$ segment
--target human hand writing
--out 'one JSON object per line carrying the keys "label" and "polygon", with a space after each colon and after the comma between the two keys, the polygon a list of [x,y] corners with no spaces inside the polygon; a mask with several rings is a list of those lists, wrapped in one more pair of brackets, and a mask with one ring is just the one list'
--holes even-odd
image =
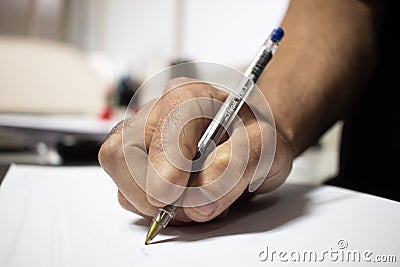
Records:
{"label": "human hand writing", "polygon": [[[187,183],[191,168],[191,161],[195,155],[198,142],[213,116],[227,96],[225,91],[219,90],[206,83],[184,78],[177,78],[169,82],[162,97],[145,105],[133,116],[117,125],[103,144],[99,153],[99,163],[112,178],[118,187],[118,200],[123,208],[148,218],[152,217],[157,209],[176,200],[182,193]],[[232,204],[246,192],[250,184],[255,181],[263,181],[252,194],[266,193],[276,188],[283,183],[290,171],[293,159],[290,147],[283,136],[268,121],[258,120],[249,106],[244,105],[239,112],[240,121],[233,124],[229,134],[207,158],[202,169],[190,187],[200,189],[188,194],[186,204],[179,208],[175,217],[171,223],[204,222],[226,214]],[[275,152],[260,159],[265,143],[269,143],[269,152]],[[271,163],[259,161],[264,158]]]}

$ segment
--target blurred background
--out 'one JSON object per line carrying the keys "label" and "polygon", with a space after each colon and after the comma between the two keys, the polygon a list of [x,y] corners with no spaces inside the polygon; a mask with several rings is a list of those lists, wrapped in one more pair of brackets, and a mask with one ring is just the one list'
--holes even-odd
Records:
{"label": "blurred background", "polygon": [[[272,29],[279,25],[289,1],[259,0],[238,1],[182,0],[0,0],[0,164],[20,163],[57,165],[76,164],[97,164],[97,150],[108,132],[122,117],[131,97],[143,81],[167,67],[180,62],[191,61],[205,61],[223,64],[243,71]],[[317,184],[336,173],[339,136],[341,127],[339,122],[317,143],[296,160],[289,181]],[[153,96],[151,92],[145,93],[139,97],[139,102],[145,102]]]}

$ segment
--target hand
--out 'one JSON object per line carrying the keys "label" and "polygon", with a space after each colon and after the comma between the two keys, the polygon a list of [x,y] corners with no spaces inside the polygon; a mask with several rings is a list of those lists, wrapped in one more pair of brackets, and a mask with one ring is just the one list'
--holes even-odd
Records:
{"label": "hand", "polygon": [[[184,78],[177,78],[169,82],[163,95],[158,101],[149,103],[143,107],[130,119],[119,123],[109,135],[99,151],[99,161],[104,170],[111,176],[118,188],[118,200],[123,208],[148,218],[152,218],[158,208],[174,201],[181,195],[190,175],[191,161],[195,155],[198,141],[210,122],[205,116],[213,116],[204,113],[215,114],[219,107],[218,103],[223,102],[228,94],[207,84]],[[226,213],[231,205],[246,191],[251,181],[263,181],[254,193],[266,193],[280,186],[289,174],[293,159],[290,147],[281,134],[277,131],[275,140],[275,127],[265,121],[258,121],[249,107],[244,105],[238,114],[242,122],[233,123],[230,136],[225,138],[207,158],[204,169],[199,172],[192,186],[197,189],[187,194],[185,205],[179,209],[172,223],[178,223],[195,221],[200,222],[208,221]],[[266,142],[276,140],[275,155],[268,155],[272,166],[263,172],[263,162],[258,165],[261,153],[262,142]]]}

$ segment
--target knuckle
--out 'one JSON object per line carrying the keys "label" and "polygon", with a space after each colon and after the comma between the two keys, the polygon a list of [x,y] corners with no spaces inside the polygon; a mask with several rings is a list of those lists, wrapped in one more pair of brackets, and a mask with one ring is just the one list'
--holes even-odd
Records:
{"label": "knuckle", "polygon": [[118,134],[114,133],[106,139],[106,140],[101,146],[98,155],[98,160],[100,164],[105,171],[110,174],[114,173],[117,166],[123,159],[124,161],[124,157],[122,149],[122,139],[120,134]]}
{"label": "knuckle", "polygon": [[164,92],[176,87],[190,82],[194,82],[196,80],[183,76],[179,77],[177,77],[169,80],[166,85],[165,87],[165,91]]}

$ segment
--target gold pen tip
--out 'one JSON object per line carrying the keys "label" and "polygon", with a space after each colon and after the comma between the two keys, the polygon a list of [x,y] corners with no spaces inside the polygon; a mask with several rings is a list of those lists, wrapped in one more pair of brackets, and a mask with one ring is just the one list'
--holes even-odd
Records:
{"label": "gold pen tip", "polygon": [[148,245],[161,230],[162,229],[162,225],[156,221],[153,220],[151,224],[148,232],[146,236],[145,245]]}

